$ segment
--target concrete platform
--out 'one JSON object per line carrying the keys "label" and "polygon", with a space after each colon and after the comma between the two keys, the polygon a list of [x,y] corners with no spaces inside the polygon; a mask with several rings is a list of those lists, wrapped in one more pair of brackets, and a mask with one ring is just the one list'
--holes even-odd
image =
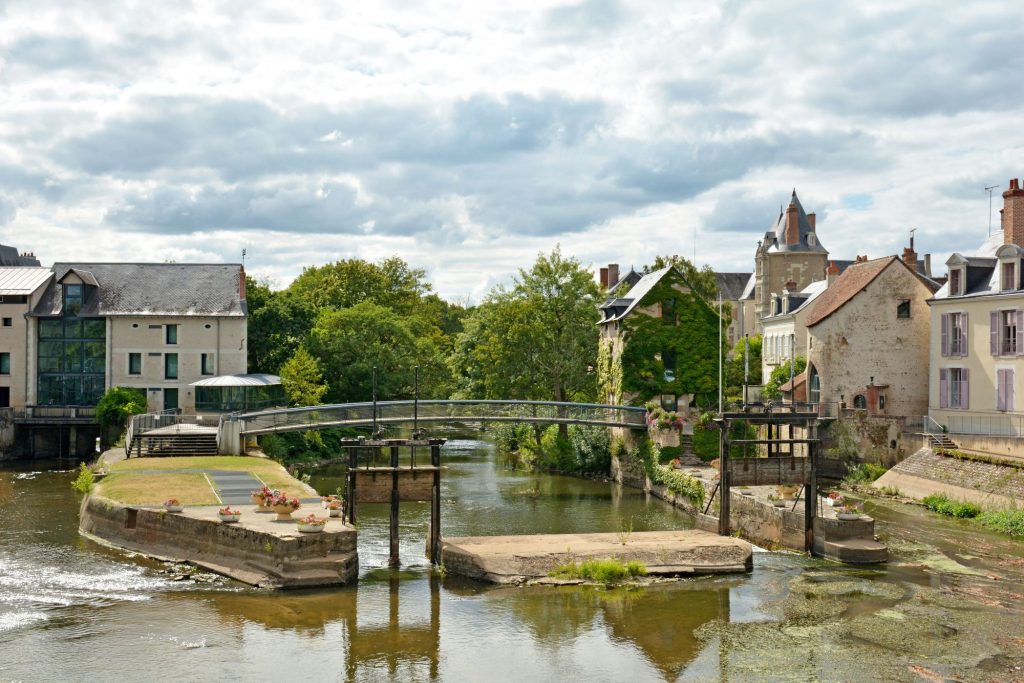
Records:
{"label": "concrete platform", "polygon": [[[295,522],[278,522],[274,514],[255,513],[253,505],[233,506],[244,512],[239,523],[223,524],[217,517],[218,506],[188,506],[182,513],[169,513],[157,508],[124,505],[98,496],[87,496],[83,501],[80,517],[80,534],[105,544],[161,559],[192,563],[249,584],[263,587],[284,588],[341,585],[354,580],[358,574],[358,557],[356,545],[356,529],[337,518],[329,519],[323,532],[314,534],[300,533]],[[327,515],[318,505],[305,505],[292,516],[297,519],[314,511],[320,518]]]}
{"label": "concrete platform", "polygon": [[752,570],[752,546],[741,538],[725,537],[699,530],[632,532],[624,542],[617,533],[468,537],[447,538],[442,541],[441,560],[447,570],[453,573],[495,583],[514,583],[546,576],[559,565],[591,559],[637,560],[645,564],[651,575],[687,575],[746,572]]}

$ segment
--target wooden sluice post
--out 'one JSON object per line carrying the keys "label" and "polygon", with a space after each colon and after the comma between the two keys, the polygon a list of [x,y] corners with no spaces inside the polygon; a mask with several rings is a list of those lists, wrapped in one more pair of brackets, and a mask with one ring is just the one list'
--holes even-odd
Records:
{"label": "wooden sluice post", "polygon": [[807,427],[809,437],[816,439],[808,444],[808,456],[810,460],[810,474],[805,489],[805,512],[804,516],[805,526],[805,551],[813,555],[814,539],[814,520],[817,512],[816,508],[817,502],[817,467],[819,460],[819,454],[820,442],[816,441],[817,433],[817,426],[811,421]]}
{"label": "wooden sluice post", "polygon": [[349,524],[355,525],[356,521],[356,509],[357,505],[356,500],[357,452],[357,447],[353,446],[347,448],[349,456],[349,461],[347,473],[347,482],[346,505]]}
{"label": "wooden sluice post", "polygon": [[729,431],[730,423],[728,419],[723,419],[720,435],[720,472],[719,477],[720,481],[719,498],[719,535],[726,536],[730,534],[730,493],[729,460]]}
{"label": "wooden sluice post", "polygon": [[437,565],[441,564],[440,501],[440,483],[441,477],[440,462],[441,444],[431,444],[431,464],[433,468],[433,479],[431,493],[430,544],[430,557],[432,564]]}
{"label": "wooden sluice post", "polygon": [[390,506],[390,539],[389,566],[394,567],[399,566],[399,483],[399,446],[390,446],[390,466],[392,470],[392,482]]}

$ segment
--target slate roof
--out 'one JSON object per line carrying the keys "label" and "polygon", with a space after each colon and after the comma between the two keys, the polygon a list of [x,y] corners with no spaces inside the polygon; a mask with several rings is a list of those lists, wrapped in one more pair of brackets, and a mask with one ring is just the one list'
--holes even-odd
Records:
{"label": "slate roof", "polygon": [[600,306],[605,317],[598,324],[620,320],[629,314],[672,267],[667,266],[663,268],[643,276],[622,298],[610,299]]}
{"label": "slate roof", "polygon": [[0,267],[0,295],[7,295],[24,296],[32,294],[50,278],[52,274],[49,268],[33,267]]}
{"label": "slate roof", "polygon": [[718,291],[723,300],[740,300],[743,296],[747,282],[751,279],[752,273],[736,273],[716,272],[715,275]]}
{"label": "slate roof", "polygon": [[[797,216],[799,235],[799,241],[794,244],[786,244],[787,211],[783,209],[770,231],[766,233],[764,249],[770,252],[801,252],[828,253],[818,238],[816,232],[811,226],[807,215],[798,198],[794,189],[791,198],[790,206],[795,206],[797,210]],[[814,235],[814,244],[809,244],[808,235]]]}
{"label": "slate roof", "polygon": [[88,272],[98,284],[97,288],[87,287],[81,316],[152,315],[238,317],[247,315],[246,303],[239,297],[239,280],[241,269],[240,264],[114,263],[55,263],[52,268],[55,277],[31,314],[35,316],[54,316],[60,314],[62,303],[60,280],[71,270]]}
{"label": "slate roof", "polygon": [[40,266],[40,262],[35,257],[29,256],[22,256],[15,247],[0,245],[0,266],[5,267],[36,267]]}
{"label": "slate roof", "polygon": [[612,292],[616,291],[621,285],[626,284],[632,287],[643,277],[632,268],[631,267],[630,271],[620,278],[618,282],[614,283],[609,287],[609,291]]}
{"label": "slate roof", "polygon": [[868,286],[871,282],[889,266],[895,262],[912,273],[934,293],[938,288],[938,284],[910,268],[896,255],[852,264],[818,297],[813,307],[809,310],[805,325],[810,327],[820,322],[835,312]]}

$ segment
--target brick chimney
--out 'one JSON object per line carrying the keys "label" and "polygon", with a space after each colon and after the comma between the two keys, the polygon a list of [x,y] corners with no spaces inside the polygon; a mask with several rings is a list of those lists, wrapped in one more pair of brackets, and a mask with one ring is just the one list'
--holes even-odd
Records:
{"label": "brick chimney", "polygon": [[903,262],[915,272],[917,272],[917,254],[914,248],[914,239],[911,235],[910,245],[904,248],[902,258]]}
{"label": "brick chimney", "polygon": [[607,268],[608,272],[608,285],[609,287],[613,286],[618,283],[620,278],[619,273],[619,264],[609,264]]}
{"label": "brick chimney", "polygon": [[246,274],[244,270],[244,266],[240,266],[239,277],[239,283],[238,287],[240,300],[245,301],[246,299]]}
{"label": "brick chimney", "polygon": [[1015,178],[1009,181],[1009,189],[1003,193],[1004,207],[1001,211],[1001,222],[1004,234],[1004,243],[1011,243],[1024,248],[1024,190],[1020,186],[1019,180]]}
{"label": "brick chimney", "polygon": [[832,284],[840,274],[840,270],[833,260],[826,269],[826,287],[831,287]]}
{"label": "brick chimney", "polygon": [[816,231],[816,213],[808,213],[807,217],[811,231]]}
{"label": "brick chimney", "polygon": [[800,241],[798,215],[798,210],[794,201],[792,201],[786,210],[786,220],[785,241],[787,245],[792,245],[799,244]]}
{"label": "brick chimney", "polygon": [[607,267],[601,267],[600,270],[599,278],[602,288],[608,289],[609,285],[608,277],[609,273]]}
{"label": "brick chimney", "polygon": [[869,261],[867,255],[857,255],[855,261],[855,263],[860,263]]}

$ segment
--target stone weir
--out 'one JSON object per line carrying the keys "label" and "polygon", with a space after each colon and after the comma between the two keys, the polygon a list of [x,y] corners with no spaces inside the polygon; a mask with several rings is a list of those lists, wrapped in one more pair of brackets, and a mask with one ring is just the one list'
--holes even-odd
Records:
{"label": "stone weir", "polygon": [[725,537],[699,530],[649,532],[507,536],[464,537],[448,538],[442,541],[441,557],[443,565],[452,573],[501,584],[516,583],[548,576],[557,566],[594,559],[615,559],[622,562],[641,561],[652,575],[690,575],[746,572],[752,570],[752,546],[741,538]]}
{"label": "stone weir", "polygon": [[191,563],[254,586],[274,588],[294,588],[348,584],[358,576],[357,530],[338,519],[330,519],[323,532],[312,534],[298,532],[295,522],[276,522],[273,514],[254,513],[247,506],[240,522],[233,524],[222,524],[217,517],[218,506],[186,507],[182,513],[169,513],[157,508],[125,505],[93,494],[83,499],[80,517],[80,534],[98,542],[159,559]]}

